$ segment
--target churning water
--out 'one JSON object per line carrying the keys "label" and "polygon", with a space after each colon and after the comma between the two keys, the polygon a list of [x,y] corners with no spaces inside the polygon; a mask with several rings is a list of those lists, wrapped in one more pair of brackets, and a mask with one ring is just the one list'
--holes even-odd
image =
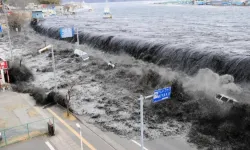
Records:
{"label": "churning water", "polygon": [[102,19],[102,16],[105,4],[93,4],[94,12],[87,12],[81,13],[75,16],[60,16],[49,18],[37,26],[34,26],[34,29],[39,32],[55,38],[59,38],[59,27],[69,27],[74,26],[79,28],[80,32],[80,42],[89,44],[100,49],[117,53],[120,52],[125,52],[136,58],[184,71],[189,74],[193,74],[202,68],[209,68],[220,74],[230,74],[234,76],[237,81],[250,81],[250,7],[239,7],[227,6],[223,7],[209,6],[196,6],[184,5],[180,6],[170,5],[155,5],[148,2],[140,2],[122,3],[109,3],[110,9],[113,15],[113,19]]}

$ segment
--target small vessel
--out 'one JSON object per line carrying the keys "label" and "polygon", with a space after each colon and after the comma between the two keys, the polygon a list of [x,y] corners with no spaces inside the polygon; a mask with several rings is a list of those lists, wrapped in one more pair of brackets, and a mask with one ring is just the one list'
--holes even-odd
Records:
{"label": "small vessel", "polygon": [[215,98],[218,102],[223,103],[223,102],[228,103],[237,103],[239,102],[235,99],[225,95],[221,94],[216,94]]}
{"label": "small vessel", "polygon": [[108,6],[108,0],[106,0],[106,7],[104,9],[103,19],[112,19],[112,15],[110,11],[110,8]]}
{"label": "small vessel", "polygon": [[87,7],[89,12],[92,12],[93,10],[94,9],[90,6]]}

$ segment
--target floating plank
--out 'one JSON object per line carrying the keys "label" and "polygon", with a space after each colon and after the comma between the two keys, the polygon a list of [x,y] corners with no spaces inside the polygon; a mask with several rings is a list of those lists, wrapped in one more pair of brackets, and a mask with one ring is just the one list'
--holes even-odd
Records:
{"label": "floating plank", "polygon": [[52,48],[52,45],[49,45],[39,50],[39,53],[43,53],[43,52],[48,50],[48,49]]}

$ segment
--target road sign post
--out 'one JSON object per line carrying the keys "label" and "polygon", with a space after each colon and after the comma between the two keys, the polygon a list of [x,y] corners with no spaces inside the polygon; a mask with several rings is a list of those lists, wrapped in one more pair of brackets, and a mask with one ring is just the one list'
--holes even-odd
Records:
{"label": "road sign post", "polygon": [[155,90],[153,95],[150,95],[145,97],[141,95],[140,96],[139,101],[140,99],[140,121],[141,135],[141,139],[140,137],[141,143],[141,150],[144,150],[144,123],[143,108],[144,100],[153,98],[152,102],[155,103],[168,99],[170,99],[171,93],[171,87],[168,87],[166,88]]}
{"label": "road sign post", "polygon": [[[74,27],[69,28],[71,27],[67,28],[61,28],[59,29],[60,37],[61,38],[67,38],[74,37],[75,33],[75,31]],[[76,35],[77,33],[77,48],[79,44],[79,42],[78,27],[77,29],[76,27],[76,33],[77,31]]]}

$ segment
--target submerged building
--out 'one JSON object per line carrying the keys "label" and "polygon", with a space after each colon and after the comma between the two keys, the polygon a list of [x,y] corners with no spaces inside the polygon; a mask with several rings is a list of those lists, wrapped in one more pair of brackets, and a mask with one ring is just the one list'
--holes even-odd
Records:
{"label": "submerged building", "polygon": [[195,5],[207,5],[222,6],[229,6],[233,5],[240,6],[250,6],[250,0],[194,0],[193,3]]}
{"label": "submerged building", "polygon": [[250,6],[250,0],[232,0],[232,5],[241,6]]}
{"label": "submerged building", "polygon": [[229,5],[244,6],[250,6],[250,0],[212,0],[211,3],[211,5],[217,5],[222,6]]}
{"label": "submerged building", "polygon": [[162,2],[154,3],[155,4],[184,4],[201,5],[205,5],[222,6],[229,6],[233,5],[238,6],[250,6],[250,0],[175,0],[171,1],[171,0],[166,2]]}
{"label": "submerged building", "polygon": [[211,0],[210,5],[219,6],[227,6],[232,5],[232,4],[231,0]]}

